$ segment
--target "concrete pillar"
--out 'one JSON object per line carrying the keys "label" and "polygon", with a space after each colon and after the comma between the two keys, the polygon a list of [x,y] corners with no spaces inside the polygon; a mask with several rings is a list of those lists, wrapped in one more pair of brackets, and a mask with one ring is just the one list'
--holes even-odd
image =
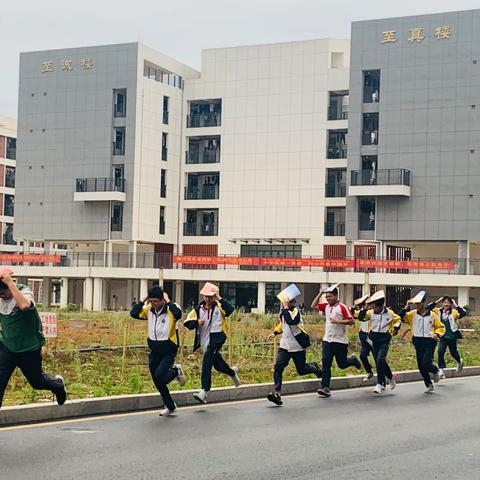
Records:
{"label": "concrete pillar", "polygon": [[469,305],[470,300],[469,299],[469,287],[458,287],[458,295],[457,304],[462,307],[466,306],[464,305]]}
{"label": "concrete pillar", "polygon": [[370,284],[369,273],[365,273],[364,277],[363,292],[364,296],[366,294],[370,294]]}
{"label": "concrete pillar", "polygon": [[174,283],[174,301],[183,308],[184,307],[183,294],[183,281],[177,279]]}
{"label": "concrete pillar", "polygon": [[146,279],[141,279],[140,282],[140,286],[139,301],[143,301],[146,297],[148,293],[148,280]]}
{"label": "concrete pillar", "polygon": [[133,300],[134,297],[136,297],[134,290],[133,280],[127,280],[127,305],[131,305],[130,304]]}
{"label": "concrete pillar", "polygon": [[84,279],[83,292],[83,309],[87,311],[91,311],[93,307],[93,278],[89,277],[88,277]]}
{"label": "concrete pillar", "polygon": [[103,310],[103,279],[97,277],[93,279],[93,297],[92,306],[94,311],[99,311]]}
{"label": "concrete pillar", "polygon": [[262,314],[265,313],[266,301],[266,283],[264,282],[258,282],[257,295],[257,311]]}
{"label": "concrete pillar", "polygon": [[470,241],[458,241],[458,269],[460,274],[470,274]]}
{"label": "concrete pillar", "polygon": [[105,258],[105,266],[110,267],[112,266],[113,258],[113,243],[110,241],[106,241],[105,244],[104,252]]}
{"label": "concrete pillar", "polygon": [[48,307],[51,305],[52,291],[52,283],[51,278],[45,278],[43,279],[42,288],[42,304],[44,307]]}
{"label": "concrete pillar", "polygon": [[129,266],[132,268],[136,268],[137,264],[137,241],[129,241]]}
{"label": "concrete pillar", "polygon": [[346,257],[349,258],[354,258],[354,245],[353,241],[347,241],[346,244]]}
{"label": "concrete pillar", "polygon": [[68,304],[69,279],[67,278],[62,278],[61,280],[60,293],[60,308],[66,308]]}
{"label": "concrete pillar", "polygon": [[353,304],[353,284],[344,284],[344,288],[343,295],[341,302],[348,306],[352,306]]}

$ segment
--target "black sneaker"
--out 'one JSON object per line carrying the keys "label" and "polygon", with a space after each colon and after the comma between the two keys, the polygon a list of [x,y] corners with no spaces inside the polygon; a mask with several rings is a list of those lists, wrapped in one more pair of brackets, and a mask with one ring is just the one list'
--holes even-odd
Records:
{"label": "black sneaker", "polygon": [[269,393],[267,396],[267,400],[268,400],[278,406],[279,406],[283,405],[283,401],[281,399],[280,395],[277,393]]}
{"label": "black sneaker", "polygon": [[316,372],[314,372],[314,373],[318,379],[322,378],[322,372],[320,368],[318,363],[316,362],[312,362],[312,365],[316,368]]}
{"label": "black sneaker", "polygon": [[329,397],[331,396],[330,389],[327,387],[321,386],[317,391],[318,395],[322,397]]}
{"label": "black sneaker", "polygon": [[62,384],[62,389],[53,392],[56,398],[58,405],[63,405],[65,402],[67,398],[67,393],[66,391],[64,378],[60,375],[56,375],[54,378],[58,380],[61,380]]}
{"label": "black sneaker", "polygon": [[352,358],[353,364],[357,369],[361,369],[361,364],[357,357],[353,356],[350,358]]}

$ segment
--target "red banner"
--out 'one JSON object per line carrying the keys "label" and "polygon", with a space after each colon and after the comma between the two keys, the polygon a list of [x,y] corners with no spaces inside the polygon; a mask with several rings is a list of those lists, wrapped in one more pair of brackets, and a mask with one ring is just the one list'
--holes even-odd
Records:
{"label": "red banner", "polygon": [[288,258],[266,257],[248,257],[226,256],[190,256],[174,255],[173,262],[179,264],[204,265],[232,265],[247,266],[268,267],[272,266],[293,267],[318,267],[341,268],[375,268],[398,269],[429,270],[455,270],[455,263],[450,261],[428,261],[416,260],[408,261],[386,260],[364,259],[337,259],[315,258]]}
{"label": "red banner", "polygon": [[7,263],[53,263],[57,264],[61,262],[61,255],[31,254],[0,254],[0,262]]}

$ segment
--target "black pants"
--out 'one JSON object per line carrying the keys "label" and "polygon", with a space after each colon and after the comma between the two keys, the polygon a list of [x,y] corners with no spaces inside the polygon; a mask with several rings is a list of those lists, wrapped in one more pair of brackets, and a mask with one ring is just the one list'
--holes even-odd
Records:
{"label": "black pants", "polygon": [[151,350],[149,354],[149,367],[152,379],[163,400],[165,407],[173,411],[176,407],[167,385],[178,376],[178,371],[176,367],[173,367],[178,347],[171,342],[167,341],[153,341],[149,339],[148,344]]}
{"label": "black pants", "polygon": [[461,359],[460,355],[457,348],[457,339],[448,339],[442,337],[439,342],[438,357],[438,366],[442,369],[446,368],[445,355],[447,348],[450,350],[451,355],[457,363],[460,363]]}
{"label": "black pants", "polygon": [[29,383],[34,389],[41,390],[49,390],[54,393],[62,391],[64,387],[62,381],[51,377],[42,371],[42,364],[41,349],[27,352],[17,353],[11,352],[4,344],[0,342],[0,406],[1,406],[5,390],[8,384],[8,382],[16,367],[20,368]]}
{"label": "black pants", "polygon": [[372,366],[369,361],[368,356],[373,352],[373,348],[371,344],[367,340],[369,335],[365,332],[361,331],[359,333],[359,337],[361,344],[360,354],[359,356],[363,366],[367,373],[373,374]]}
{"label": "black pants", "polygon": [[306,354],[305,350],[292,352],[282,348],[279,348],[274,368],[274,375],[275,391],[280,393],[282,386],[282,378],[283,372],[289,363],[290,359],[292,359],[295,365],[298,374],[300,375],[317,374],[317,367],[312,364],[306,363]]}
{"label": "black pants", "polygon": [[418,368],[423,378],[424,382],[427,387],[432,384],[429,373],[437,374],[438,370],[438,367],[432,363],[436,346],[436,341],[430,338],[414,337],[412,341],[415,348]]}
{"label": "black pants", "polygon": [[387,362],[387,357],[390,343],[391,339],[391,335],[388,333],[370,332],[369,337],[373,343],[373,350],[376,363],[377,373],[377,383],[385,386],[386,382],[386,378],[391,380],[393,376],[392,372]]}
{"label": "black pants", "polygon": [[210,342],[208,348],[204,353],[202,366],[201,381],[202,389],[208,392],[211,388],[211,380],[212,368],[215,368],[218,372],[223,373],[232,377],[235,375],[235,371],[229,366],[223,358],[220,352],[221,349],[226,340],[226,335],[222,332],[210,334]]}
{"label": "black pants", "polygon": [[356,361],[355,357],[347,357],[348,349],[348,344],[333,342],[329,342],[323,341],[322,346],[322,386],[328,388],[330,387],[331,373],[331,369],[334,357],[339,368],[344,369],[355,365]]}

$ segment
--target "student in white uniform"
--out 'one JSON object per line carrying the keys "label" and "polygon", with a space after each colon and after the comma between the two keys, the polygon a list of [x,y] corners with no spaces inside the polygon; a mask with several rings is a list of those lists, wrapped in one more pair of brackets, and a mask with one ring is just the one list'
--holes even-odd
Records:
{"label": "student in white uniform", "polygon": [[[323,397],[331,397],[330,387],[331,369],[334,357],[339,368],[344,369],[353,366],[360,370],[361,366],[359,360],[353,355],[347,358],[348,350],[348,344],[347,327],[354,324],[354,320],[348,307],[338,301],[338,289],[339,283],[320,291],[312,302],[311,307],[319,310],[325,317],[325,332],[322,345],[322,379],[318,394]],[[325,294],[326,302],[320,302],[320,297]]]}
{"label": "student in white uniform", "polygon": [[182,314],[181,308],[170,300],[166,292],[159,286],[154,286],[149,291],[146,299],[133,305],[130,314],[132,318],[146,320],[148,324],[148,337],[147,342],[150,349],[149,358],[149,368],[153,381],[161,396],[165,406],[160,412],[160,416],[168,416],[174,413],[177,407],[169,392],[168,385],[175,378],[181,387],[185,384],[185,377],[181,365],[174,363],[179,344],[177,321],[181,318]]}
{"label": "student in white uniform", "polygon": [[387,378],[393,391],[396,386],[396,379],[389,366],[387,358],[390,342],[393,335],[397,332],[401,325],[401,318],[392,310],[385,307],[385,294],[383,290],[379,290],[366,300],[367,305],[367,309],[362,310],[359,314],[358,320],[368,322],[368,338],[372,342],[377,371],[377,383],[374,390],[375,394],[381,394],[386,386]]}
{"label": "student in white uniform", "polygon": [[[369,321],[360,321],[359,339],[361,345],[359,357],[362,364],[367,373],[362,382],[367,382],[374,377],[373,370],[368,358],[371,353],[373,357],[373,342],[368,338],[369,326]],[[362,310],[366,309],[366,301],[370,296],[367,294],[354,301],[354,306],[351,310],[353,317],[357,320],[359,319],[359,315]]]}
{"label": "student in white uniform", "polygon": [[319,365],[314,362],[310,364],[306,362],[306,349],[310,344],[310,340],[308,335],[303,328],[303,319],[299,308],[296,307],[296,302],[295,298],[290,299],[286,298],[282,303],[282,307],[279,316],[280,321],[276,326],[273,333],[268,336],[270,341],[277,335],[282,334],[274,368],[274,377],[275,391],[268,394],[267,399],[273,403],[280,406],[283,402],[281,398],[282,378],[284,370],[292,359],[299,375],[306,375],[313,374],[320,378],[322,374]]}
{"label": "student in white uniform", "polygon": [[[426,388],[425,393],[433,393],[435,389],[430,376],[431,373],[436,384],[440,379],[438,367],[433,364],[433,360],[435,349],[439,340],[445,333],[445,327],[436,314],[436,313],[425,307],[426,291],[420,291],[415,297],[408,301],[404,308],[400,313],[401,320],[410,326],[413,335],[412,340],[416,353],[418,368],[423,378]],[[416,309],[409,311],[411,305],[415,305]]]}
{"label": "student in white uniform", "polygon": [[201,383],[202,389],[193,395],[198,402],[203,404],[207,403],[208,394],[211,388],[211,382],[212,366],[219,372],[227,375],[231,378],[234,385],[238,387],[241,383],[238,374],[238,367],[230,367],[223,358],[220,352],[227,338],[227,325],[226,318],[235,310],[232,304],[219,296],[219,288],[214,284],[207,282],[199,293],[205,297],[203,301],[189,313],[184,323],[185,327],[191,330],[195,330],[194,351],[201,347],[203,353],[203,357],[201,377]]}

